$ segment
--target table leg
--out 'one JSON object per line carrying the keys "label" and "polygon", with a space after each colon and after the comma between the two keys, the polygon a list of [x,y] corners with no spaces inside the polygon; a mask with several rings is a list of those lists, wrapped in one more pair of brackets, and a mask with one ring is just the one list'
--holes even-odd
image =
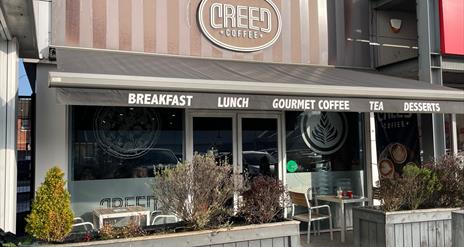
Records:
{"label": "table leg", "polygon": [[341,229],[342,227],[341,232],[341,242],[343,243],[345,242],[346,226],[345,208],[345,207],[343,202],[339,205],[341,205],[341,215],[342,219],[341,224],[342,224]]}
{"label": "table leg", "polygon": [[150,226],[150,214],[152,213],[148,212],[146,217],[147,221],[147,224],[145,225]]}
{"label": "table leg", "polygon": [[103,218],[101,214],[99,217],[99,228],[100,230],[103,226]]}

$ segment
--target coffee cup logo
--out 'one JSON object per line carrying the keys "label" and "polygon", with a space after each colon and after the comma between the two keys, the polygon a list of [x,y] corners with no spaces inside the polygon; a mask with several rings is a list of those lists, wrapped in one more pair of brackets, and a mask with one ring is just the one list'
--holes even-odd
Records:
{"label": "coffee cup logo", "polygon": [[327,155],[332,154],[339,150],[345,143],[347,136],[347,121],[346,117],[343,113],[329,112],[315,113],[317,112],[304,112],[300,120],[300,128],[303,139],[308,147],[317,153]]}
{"label": "coffee cup logo", "polygon": [[226,49],[242,52],[250,52],[262,50],[270,46],[276,42],[280,35],[282,27],[282,20],[279,9],[271,0],[202,0],[198,12],[198,20],[202,31],[207,38],[215,44]]}

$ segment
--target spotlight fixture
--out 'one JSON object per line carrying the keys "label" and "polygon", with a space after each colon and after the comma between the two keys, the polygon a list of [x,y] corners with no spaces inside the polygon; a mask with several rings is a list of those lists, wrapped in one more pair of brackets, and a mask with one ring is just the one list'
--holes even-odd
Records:
{"label": "spotlight fixture", "polygon": [[396,19],[392,18],[391,20],[390,18],[390,27],[392,31],[392,32],[397,33],[399,33],[401,29],[402,25],[402,20],[400,19]]}

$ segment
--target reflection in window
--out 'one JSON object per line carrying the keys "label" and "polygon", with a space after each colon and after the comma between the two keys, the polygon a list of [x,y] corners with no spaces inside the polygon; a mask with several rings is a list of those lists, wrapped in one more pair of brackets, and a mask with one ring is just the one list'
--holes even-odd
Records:
{"label": "reflection in window", "polygon": [[457,135],[458,153],[464,152],[464,114],[456,114],[456,123],[457,129],[456,131]]}
{"label": "reflection in window", "polygon": [[72,133],[72,152],[73,163],[72,168],[74,180],[92,180],[122,178],[136,178],[153,176],[154,170],[176,165],[182,157],[183,133],[183,111],[174,109],[137,108],[121,107],[84,107],[78,106],[73,108],[72,122],[73,126]]}
{"label": "reflection in window", "polygon": [[364,140],[363,125],[363,115],[358,113],[320,112],[286,112],[286,144],[287,164],[285,165],[287,172],[287,182],[290,190],[303,191],[310,187],[318,194],[335,194],[335,191],[340,187],[345,190],[352,190],[355,195],[364,195],[363,175],[364,163],[363,144]]}
{"label": "reflection in window", "polygon": [[356,170],[361,170],[363,167],[360,151],[362,148],[362,130],[361,132],[362,123],[360,114],[345,113],[307,112],[286,112],[287,142],[287,160],[295,160],[299,167],[293,172],[343,171]]}
{"label": "reflection in window", "polygon": [[262,175],[278,178],[278,138],[277,119],[253,118],[242,118],[242,155],[243,171],[251,177]]}
{"label": "reflection in window", "polygon": [[232,118],[228,117],[195,117],[193,120],[193,151],[200,154],[212,153],[217,157],[217,161],[220,162],[226,161],[228,164],[232,164],[233,160],[233,143]]}

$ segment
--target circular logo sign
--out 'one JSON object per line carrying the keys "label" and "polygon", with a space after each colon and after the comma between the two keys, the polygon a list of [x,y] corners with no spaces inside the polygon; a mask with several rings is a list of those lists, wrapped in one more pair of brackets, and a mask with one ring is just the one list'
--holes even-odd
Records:
{"label": "circular logo sign", "polygon": [[271,0],[202,0],[198,12],[198,21],[203,33],[210,41],[219,46],[230,50],[242,52],[251,52],[261,50],[270,46],[276,42],[281,34],[282,24],[282,20],[279,9]]}
{"label": "circular logo sign", "polygon": [[300,123],[300,128],[303,139],[308,147],[318,153],[326,155],[334,153],[341,148],[346,140],[348,131],[347,126],[347,121],[346,117],[343,113],[331,112],[305,112],[301,114]]}
{"label": "circular logo sign", "polygon": [[159,134],[160,126],[159,119],[155,111],[148,108],[112,108],[102,107],[95,113],[94,130],[96,141],[102,149],[114,157],[126,159],[132,159],[140,157],[147,153],[153,145],[157,142]]}
{"label": "circular logo sign", "polygon": [[298,166],[298,165],[296,161],[292,160],[291,160],[287,162],[287,171],[291,173],[295,172],[296,170],[297,172]]}

